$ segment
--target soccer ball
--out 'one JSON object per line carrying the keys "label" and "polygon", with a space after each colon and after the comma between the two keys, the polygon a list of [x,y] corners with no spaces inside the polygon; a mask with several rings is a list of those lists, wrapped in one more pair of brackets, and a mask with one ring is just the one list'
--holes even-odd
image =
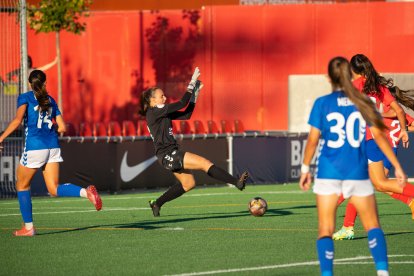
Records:
{"label": "soccer ball", "polygon": [[260,197],[256,197],[252,199],[251,199],[248,205],[248,208],[250,212],[253,216],[263,216],[267,210],[268,204],[267,206],[267,202],[262,198]]}

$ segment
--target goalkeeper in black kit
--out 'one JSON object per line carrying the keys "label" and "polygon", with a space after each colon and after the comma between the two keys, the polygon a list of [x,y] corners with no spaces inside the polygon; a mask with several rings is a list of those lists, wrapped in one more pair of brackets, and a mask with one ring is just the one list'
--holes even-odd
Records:
{"label": "goalkeeper in black kit", "polygon": [[[158,199],[149,201],[150,206],[154,216],[159,216],[161,207],[167,202],[177,198],[195,187],[195,180],[191,170],[201,170],[205,172],[210,176],[218,180],[235,185],[239,190],[243,190],[248,176],[247,171],[241,174],[241,176],[237,179],[224,170],[216,166],[210,161],[196,154],[181,150],[174,137],[172,126],[172,120],[189,120],[194,110],[198,95],[204,85],[198,79],[200,72],[198,66],[194,72],[186,92],[183,96],[180,101],[168,104],[166,104],[166,98],[163,91],[157,87],[150,88],[143,92],[141,96],[141,108],[140,113],[146,117],[147,124],[154,143],[155,152],[159,162],[165,169],[172,171],[179,182],[173,185],[162,195]],[[184,111],[178,111],[184,108]]]}

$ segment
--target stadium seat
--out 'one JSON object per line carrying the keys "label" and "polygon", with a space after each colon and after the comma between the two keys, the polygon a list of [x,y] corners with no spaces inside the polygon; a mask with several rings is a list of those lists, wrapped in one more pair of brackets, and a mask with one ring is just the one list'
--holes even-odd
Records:
{"label": "stadium seat", "polygon": [[195,120],[194,123],[194,130],[195,134],[206,134],[206,131],[202,122],[203,121],[197,120]]}
{"label": "stadium seat", "polygon": [[85,122],[84,122],[80,124],[80,130],[79,135],[85,137],[89,137],[93,136],[92,128],[91,127],[89,123]]}
{"label": "stadium seat", "polygon": [[108,133],[106,127],[104,123],[95,123],[93,126],[93,136],[98,137],[103,137],[108,136]]}
{"label": "stadium seat", "polygon": [[226,120],[221,120],[220,123],[221,123],[222,133],[231,133],[233,132],[231,124]]}
{"label": "stadium seat", "polygon": [[63,134],[62,136],[78,136],[78,135],[75,125],[71,123],[67,123],[65,124],[66,126],[66,130]]}
{"label": "stadium seat", "polygon": [[119,123],[115,121],[110,121],[108,127],[108,136],[121,136],[122,134],[121,128]]}
{"label": "stadium seat", "polygon": [[131,121],[123,121],[122,126],[122,135],[125,136],[136,136],[137,134],[135,126],[133,122]]}
{"label": "stadium seat", "polygon": [[234,121],[234,132],[237,133],[244,133],[245,131],[243,123],[239,120],[237,119],[235,120]]}
{"label": "stadium seat", "polygon": [[208,128],[208,132],[209,134],[213,134],[220,133],[220,132],[215,121],[211,120],[208,120],[207,123]]}
{"label": "stadium seat", "polygon": [[183,134],[191,134],[193,133],[191,129],[191,127],[188,121],[183,120],[181,121],[180,122],[180,133]]}
{"label": "stadium seat", "polygon": [[137,131],[138,136],[150,136],[150,134],[147,126],[147,122],[144,120],[139,120],[137,123],[138,128]]}

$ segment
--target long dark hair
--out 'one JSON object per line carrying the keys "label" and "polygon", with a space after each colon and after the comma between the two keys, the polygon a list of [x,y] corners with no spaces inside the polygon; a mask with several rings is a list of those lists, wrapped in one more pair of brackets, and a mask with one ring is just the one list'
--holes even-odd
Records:
{"label": "long dark hair", "polygon": [[394,87],[390,87],[389,90],[399,103],[404,106],[414,111],[414,90],[403,90],[396,86],[392,86]]}
{"label": "long dark hair", "polygon": [[351,78],[351,74],[350,65],[347,59],[343,57],[335,57],[329,62],[328,69],[328,73],[331,80],[332,86],[334,90],[339,88],[343,89],[348,98],[353,102],[362,115],[365,120],[368,124],[373,125],[381,129],[386,129],[381,116],[377,111],[373,102],[365,95],[361,93],[356,89],[352,83]]}
{"label": "long dark hair", "polygon": [[140,102],[140,107],[139,114],[145,116],[147,111],[150,106],[150,100],[152,96],[153,98],[153,94],[157,89],[161,89],[157,87],[152,87],[150,88],[149,88],[143,92],[142,91]]}
{"label": "long dark hair", "polygon": [[29,78],[29,82],[34,92],[36,98],[42,111],[48,110],[50,106],[50,102],[47,90],[45,85],[46,79],[46,75],[43,71],[39,70],[34,70],[30,73]]}
{"label": "long dark hair", "polygon": [[361,54],[357,54],[352,57],[350,62],[352,71],[356,73],[364,76],[366,80],[362,92],[366,94],[372,93],[376,94],[380,94],[380,87],[385,85],[388,89],[393,86],[393,79],[387,79],[379,74],[374,67],[370,60],[365,55]]}

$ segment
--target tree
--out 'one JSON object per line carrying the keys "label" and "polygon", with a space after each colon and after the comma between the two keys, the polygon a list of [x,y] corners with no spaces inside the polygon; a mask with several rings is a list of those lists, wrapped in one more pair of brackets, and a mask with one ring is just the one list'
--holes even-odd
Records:
{"label": "tree", "polygon": [[62,78],[61,65],[60,42],[60,32],[63,30],[76,34],[81,34],[86,28],[86,23],[81,21],[82,16],[88,16],[89,7],[92,1],[90,0],[42,0],[36,5],[32,5],[27,7],[28,14],[27,18],[30,27],[38,33],[42,32],[46,33],[55,32],[56,36],[56,50],[58,61],[57,63],[58,67],[58,106],[63,114],[62,99]]}
{"label": "tree", "polygon": [[149,47],[149,54],[153,62],[153,66],[156,76],[156,85],[163,89],[168,91],[171,98],[178,98],[185,89],[188,79],[191,75],[194,69],[194,62],[199,45],[203,38],[199,27],[200,13],[196,10],[182,10],[182,17],[183,20],[182,25],[177,27],[171,26],[169,18],[160,14],[146,31],[145,33]]}

